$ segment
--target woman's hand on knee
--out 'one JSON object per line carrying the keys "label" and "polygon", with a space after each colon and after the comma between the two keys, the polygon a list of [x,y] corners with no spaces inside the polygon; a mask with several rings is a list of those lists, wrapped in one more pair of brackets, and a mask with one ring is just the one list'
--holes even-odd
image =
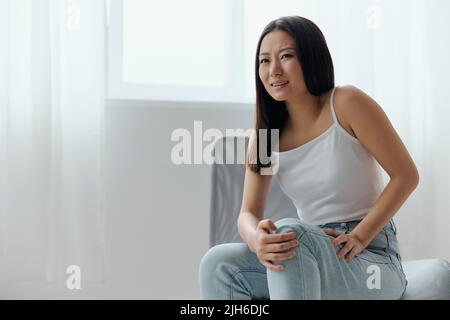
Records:
{"label": "woman's hand on knee", "polygon": [[295,255],[295,251],[289,251],[299,245],[296,232],[280,233],[273,233],[277,228],[271,219],[260,220],[258,224],[255,236],[254,246],[259,260],[264,266],[274,271],[280,271],[286,268],[282,265],[276,265],[272,263],[275,261],[283,261],[292,259]]}

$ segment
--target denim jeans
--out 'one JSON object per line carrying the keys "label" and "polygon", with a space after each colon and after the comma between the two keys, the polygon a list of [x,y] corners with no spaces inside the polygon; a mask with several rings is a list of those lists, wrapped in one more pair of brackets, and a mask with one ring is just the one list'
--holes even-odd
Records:
{"label": "denim jeans", "polygon": [[209,249],[200,262],[199,273],[200,294],[202,299],[220,300],[299,299],[400,299],[406,290],[407,282],[402,268],[395,227],[391,220],[363,251],[349,261],[337,258],[337,253],[343,246],[334,247],[331,241],[333,237],[325,234],[322,229],[329,228],[341,232],[349,232],[355,228],[360,221],[354,221],[342,223],[332,223],[318,226],[307,224],[295,218],[285,218],[274,223],[278,228],[275,233],[284,233],[295,231],[300,245],[291,249],[297,251],[293,259],[282,261],[274,261],[274,264],[283,264],[286,268],[282,271],[273,271],[261,264],[256,254],[251,251],[246,243],[228,243],[217,245]]}

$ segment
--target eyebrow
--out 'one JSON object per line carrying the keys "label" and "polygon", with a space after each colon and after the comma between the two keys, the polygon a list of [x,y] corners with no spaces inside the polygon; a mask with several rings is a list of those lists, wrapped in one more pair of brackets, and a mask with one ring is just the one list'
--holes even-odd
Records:
{"label": "eyebrow", "polygon": [[[283,48],[279,50],[280,52],[286,50],[291,49],[295,50],[295,48],[293,47],[286,47],[284,48]],[[269,53],[265,52],[261,53],[260,52],[259,56],[265,55],[269,55]]]}

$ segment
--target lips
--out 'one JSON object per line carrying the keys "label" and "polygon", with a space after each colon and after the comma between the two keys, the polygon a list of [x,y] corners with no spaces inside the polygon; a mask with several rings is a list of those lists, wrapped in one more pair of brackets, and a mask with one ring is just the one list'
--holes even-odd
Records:
{"label": "lips", "polygon": [[285,85],[290,82],[288,81],[278,81],[276,82],[271,84],[272,87],[280,87]]}

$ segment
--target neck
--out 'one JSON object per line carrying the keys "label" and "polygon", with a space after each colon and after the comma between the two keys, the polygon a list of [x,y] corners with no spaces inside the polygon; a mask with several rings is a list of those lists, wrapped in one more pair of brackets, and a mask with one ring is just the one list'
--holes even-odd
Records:
{"label": "neck", "polygon": [[321,96],[314,96],[307,92],[303,94],[286,101],[286,105],[289,116],[287,122],[287,126],[288,126],[295,130],[303,130],[311,127],[318,118],[321,111],[320,107],[323,103]]}

